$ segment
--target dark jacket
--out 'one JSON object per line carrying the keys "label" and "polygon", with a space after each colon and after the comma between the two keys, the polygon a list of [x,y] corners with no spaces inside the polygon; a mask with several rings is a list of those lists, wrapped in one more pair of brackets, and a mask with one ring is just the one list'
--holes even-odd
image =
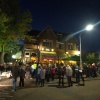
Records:
{"label": "dark jacket", "polygon": [[65,72],[63,68],[59,68],[58,70],[58,74],[59,78],[62,77],[64,77]]}
{"label": "dark jacket", "polygon": [[19,77],[24,78],[25,78],[25,74],[26,72],[21,68],[19,71]]}
{"label": "dark jacket", "polygon": [[12,72],[12,76],[13,78],[17,78],[19,75],[19,68],[17,66],[13,66],[11,72]]}

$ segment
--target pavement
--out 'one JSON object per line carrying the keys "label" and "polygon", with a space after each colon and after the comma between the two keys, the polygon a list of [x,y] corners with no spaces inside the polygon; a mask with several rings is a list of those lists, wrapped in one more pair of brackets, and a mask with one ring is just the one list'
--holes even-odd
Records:
{"label": "pavement", "polygon": [[[100,74],[98,77],[94,78],[85,78],[85,86],[81,85],[83,84],[77,85],[77,83],[75,83],[75,78],[72,79],[74,82],[73,86],[69,87],[68,86],[66,79],[64,79],[65,84],[64,87],[58,87],[58,79],[53,80],[55,81],[50,81],[49,83],[45,82],[45,86],[43,87],[38,86],[40,85],[36,86],[35,83],[35,79],[25,79],[25,87],[23,88],[18,88],[16,92],[12,92],[12,98],[6,99],[0,99],[1,100],[100,100]],[[11,89],[11,81],[12,83],[11,79],[7,79],[5,83],[5,81],[1,82],[0,83],[1,84],[5,84],[7,85],[8,83]]]}

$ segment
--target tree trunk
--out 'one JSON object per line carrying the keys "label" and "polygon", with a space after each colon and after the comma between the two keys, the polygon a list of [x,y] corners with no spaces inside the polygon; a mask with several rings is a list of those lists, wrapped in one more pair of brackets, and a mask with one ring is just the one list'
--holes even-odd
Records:
{"label": "tree trunk", "polygon": [[0,63],[3,64],[4,64],[4,53],[5,55],[4,49],[4,45],[2,45],[2,49],[0,57]]}

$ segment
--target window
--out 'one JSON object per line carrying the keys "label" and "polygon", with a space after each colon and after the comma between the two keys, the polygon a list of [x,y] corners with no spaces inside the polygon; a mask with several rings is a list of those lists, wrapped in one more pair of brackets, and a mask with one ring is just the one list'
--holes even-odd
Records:
{"label": "window", "polygon": [[57,47],[58,49],[62,49],[63,51],[64,48],[64,44],[62,43],[57,43]]}
{"label": "window", "polygon": [[27,51],[25,54],[25,57],[29,57],[30,55],[29,51],[28,53]]}
{"label": "window", "polygon": [[36,53],[34,52],[30,54],[32,55],[30,56],[36,57]]}
{"label": "window", "polygon": [[42,45],[48,47],[53,47],[53,41],[51,40],[43,40],[43,41]]}
{"label": "window", "polygon": [[27,53],[24,55],[29,55],[29,53]]}
{"label": "window", "polygon": [[29,44],[37,45],[38,43],[39,42],[35,39],[31,39],[29,42]]}
{"label": "window", "polygon": [[75,50],[75,48],[73,43],[68,43],[68,50]]}
{"label": "window", "polygon": [[78,49],[76,48],[76,44],[74,44],[74,50]]}
{"label": "window", "polygon": [[71,43],[70,46],[71,50],[73,50],[73,43]]}
{"label": "window", "polygon": [[68,42],[68,50],[70,50],[70,44]]}

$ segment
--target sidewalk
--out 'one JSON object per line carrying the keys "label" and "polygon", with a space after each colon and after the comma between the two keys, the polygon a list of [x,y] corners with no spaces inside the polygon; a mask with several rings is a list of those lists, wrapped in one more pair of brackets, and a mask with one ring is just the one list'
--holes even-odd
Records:
{"label": "sidewalk", "polygon": [[[66,86],[58,88],[57,86],[58,84],[58,79],[53,80],[55,81],[50,81],[49,83],[45,83],[45,86],[44,87],[36,86],[35,84],[35,80],[33,79],[25,80],[25,88],[19,89],[14,93],[14,96],[12,100],[100,100],[100,74],[99,77],[95,78],[85,78],[86,82],[85,80],[85,86],[78,86],[75,82],[72,87],[67,87],[67,84],[64,85]],[[65,80],[66,82],[66,79]]]}

